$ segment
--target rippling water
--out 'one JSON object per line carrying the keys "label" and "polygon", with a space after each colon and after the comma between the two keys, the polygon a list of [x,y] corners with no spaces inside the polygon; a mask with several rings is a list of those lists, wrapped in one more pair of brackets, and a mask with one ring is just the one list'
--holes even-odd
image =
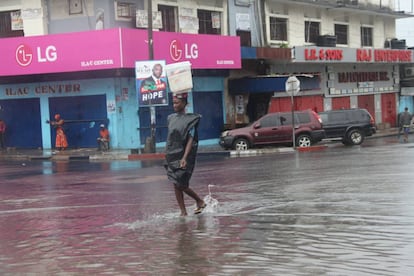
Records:
{"label": "rippling water", "polygon": [[[217,202],[216,206],[209,205],[203,214],[180,218],[174,195],[161,164],[146,166],[135,162],[99,163],[73,163],[61,165],[45,162],[28,163],[23,169],[20,163],[2,163],[0,169],[2,180],[0,186],[0,275],[25,275],[29,273],[40,275],[326,275],[414,275],[414,171],[412,167],[414,159],[414,149],[403,145],[397,144],[380,147],[340,147],[321,152],[295,153],[231,159],[199,160],[191,186],[203,196],[208,196],[208,185],[212,185],[210,194]],[[187,196],[187,207],[189,211],[196,206]]]}

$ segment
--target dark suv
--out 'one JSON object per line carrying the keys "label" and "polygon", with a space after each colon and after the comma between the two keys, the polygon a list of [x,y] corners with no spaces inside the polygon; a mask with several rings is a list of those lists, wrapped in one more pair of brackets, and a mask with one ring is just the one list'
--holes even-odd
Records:
{"label": "dark suv", "polygon": [[327,111],[318,113],[321,117],[324,129],[326,134],[326,138],[331,139],[340,139],[344,145],[360,145],[364,140],[366,136],[370,136],[376,133],[376,129],[374,120],[370,113],[365,109],[354,108],[356,109],[346,109]]}
{"label": "dark suv", "polygon": [[[225,131],[222,134],[220,138],[220,144],[224,149],[246,150],[252,147],[260,145],[268,145],[273,144],[288,143],[292,144],[292,112],[286,112],[284,113],[270,113],[262,117],[250,125],[246,127]],[[318,114],[311,110],[307,110],[303,111],[294,111],[295,121],[295,145],[299,147],[308,147],[321,140],[325,137],[324,130],[322,129],[321,120]]]}

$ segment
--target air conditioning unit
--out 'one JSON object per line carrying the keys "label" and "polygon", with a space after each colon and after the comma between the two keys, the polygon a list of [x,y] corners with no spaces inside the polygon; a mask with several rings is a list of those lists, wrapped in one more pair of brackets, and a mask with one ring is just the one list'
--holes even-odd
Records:
{"label": "air conditioning unit", "polygon": [[414,66],[407,66],[409,67],[405,67],[404,70],[404,77],[414,77]]}

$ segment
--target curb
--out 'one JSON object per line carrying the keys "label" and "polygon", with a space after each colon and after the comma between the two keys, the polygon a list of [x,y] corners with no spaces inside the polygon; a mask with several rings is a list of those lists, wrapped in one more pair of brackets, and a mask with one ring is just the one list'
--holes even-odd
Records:
{"label": "curb", "polygon": [[165,157],[165,153],[149,153],[145,154],[129,154],[127,158],[129,160],[155,160],[164,159]]}
{"label": "curb", "polygon": [[276,148],[274,149],[257,149],[241,151],[230,151],[230,156],[232,157],[236,157],[253,156],[266,154],[271,153],[277,153],[290,152],[294,152],[294,149],[290,148]]}
{"label": "curb", "polygon": [[326,145],[316,145],[318,146],[303,147],[299,147],[295,149],[299,152],[305,152],[318,151],[323,150],[329,147]]}

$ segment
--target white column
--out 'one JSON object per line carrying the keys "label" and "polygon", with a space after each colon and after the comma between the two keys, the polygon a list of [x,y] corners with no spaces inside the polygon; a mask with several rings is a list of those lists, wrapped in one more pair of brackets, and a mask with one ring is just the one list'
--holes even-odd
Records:
{"label": "white column", "polygon": [[48,34],[47,23],[47,7],[42,5],[43,0],[26,0],[22,1],[22,5],[21,9],[24,29],[24,36],[44,35]]}

